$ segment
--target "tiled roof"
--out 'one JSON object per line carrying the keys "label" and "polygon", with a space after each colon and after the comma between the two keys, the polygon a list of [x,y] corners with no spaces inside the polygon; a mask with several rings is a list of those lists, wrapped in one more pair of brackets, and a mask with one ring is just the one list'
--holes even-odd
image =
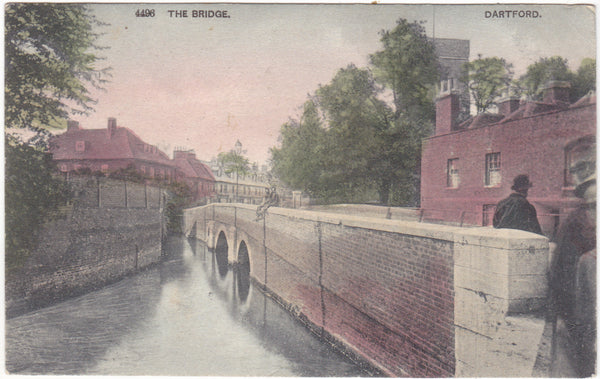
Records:
{"label": "tiled roof", "polygon": [[214,181],[214,177],[209,167],[198,160],[194,158],[184,158],[182,157],[174,159],[174,162],[177,166],[187,178],[196,178],[205,180]]}
{"label": "tiled roof", "polygon": [[[165,165],[173,165],[167,155],[156,147],[148,144],[143,141],[133,132],[127,128],[121,127],[117,127],[111,137],[108,129],[72,129],[62,134],[52,138],[51,151],[55,160],[71,160],[76,159],[87,160],[132,159],[147,161],[158,163]],[[84,140],[85,148],[81,151],[77,151],[76,144]]]}

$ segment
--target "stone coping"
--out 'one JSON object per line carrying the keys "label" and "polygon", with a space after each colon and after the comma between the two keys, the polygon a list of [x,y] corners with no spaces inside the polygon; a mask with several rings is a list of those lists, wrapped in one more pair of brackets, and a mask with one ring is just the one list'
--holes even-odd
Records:
{"label": "stone coping", "polygon": [[[473,245],[508,249],[513,250],[532,248],[541,249],[548,247],[548,239],[543,236],[528,232],[510,229],[497,229],[490,227],[462,227],[428,223],[424,222],[382,219],[377,217],[361,216],[327,212],[272,207],[268,209],[267,220],[269,215],[278,215],[296,219],[381,231],[448,241],[464,245]],[[204,207],[239,208],[256,211],[257,205],[223,203],[214,203],[200,207],[187,209],[189,210],[200,209]]]}

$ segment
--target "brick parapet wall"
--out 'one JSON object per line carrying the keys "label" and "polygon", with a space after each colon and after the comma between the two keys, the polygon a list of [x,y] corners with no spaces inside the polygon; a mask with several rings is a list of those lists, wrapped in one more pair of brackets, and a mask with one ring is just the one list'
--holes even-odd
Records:
{"label": "brick parapet wall", "polygon": [[[185,211],[184,217],[185,230],[190,231],[193,224],[206,226],[206,230],[196,235],[205,237],[209,247],[215,247],[217,234],[222,230],[229,234],[228,239],[236,238],[235,246],[230,246],[229,259],[235,262],[238,245],[244,240],[249,246],[252,276],[277,295],[290,310],[360,357],[390,376],[487,376],[498,365],[485,361],[491,356],[496,363],[511,356],[512,337],[506,338],[507,327],[518,324],[515,320],[507,321],[511,313],[534,311],[543,303],[546,290],[544,278],[547,259],[547,239],[526,232],[476,228],[469,229],[431,224],[277,208],[270,208],[265,220],[256,221],[255,206],[216,204]],[[537,323],[534,328],[526,327],[517,336],[528,333],[529,339],[542,337]],[[529,360],[525,359],[512,370],[528,377]],[[519,346],[523,357],[536,356],[537,344],[527,347]],[[483,357],[479,349],[501,352]]]}
{"label": "brick parapet wall", "polygon": [[[6,312],[9,317],[73,296],[78,295],[118,280],[124,276],[160,261],[165,222],[161,207],[136,207],[141,203],[134,201],[129,208],[108,206],[100,207],[93,200],[97,183],[94,179],[79,184],[79,197],[64,217],[48,223],[40,230],[38,247],[30,255],[23,268],[7,273],[6,282]],[[130,192],[131,198],[141,199],[140,193],[146,193],[147,189],[142,185],[132,185],[136,193]],[[123,188],[121,203],[124,204],[125,188],[122,181],[111,181],[115,186]],[[160,189],[149,187],[151,193],[156,193],[154,204],[158,205]]]}

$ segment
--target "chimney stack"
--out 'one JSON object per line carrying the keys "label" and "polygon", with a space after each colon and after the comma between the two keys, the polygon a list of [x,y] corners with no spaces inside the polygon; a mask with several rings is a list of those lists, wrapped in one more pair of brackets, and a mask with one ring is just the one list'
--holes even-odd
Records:
{"label": "chimney stack", "polygon": [[71,131],[80,130],[79,122],[77,121],[72,120],[68,120],[67,123],[67,131]]}
{"label": "chimney stack", "polygon": [[446,134],[457,129],[458,123],[458,116],[460,112],[460,97],[459,93],[455,88],[455,80],[452,78],[441,82],[441,88],[440,93],[436,101],[436,121],[435,134],[438,135]]}
{"label": "chimney stack", "polygon": [[544,92],[544,103],[569,103],[570,90],[571,84],[566,81],[550,81],[545,85]]}
{"label": "chimney stack", "polygon": [[498,113],[506,117],[518,109],[520,106],[521,101],[519,97],[513,96],[508,96],[500,99],[499,100],[497,105],[498,109]]}
{"label": "chimney stack", "polygon": [[109,136],[111,137],[113,136],[115,132],[117,127],[117,123],[116,118],[110,117],[112,118],[108,118],[108,128]]}

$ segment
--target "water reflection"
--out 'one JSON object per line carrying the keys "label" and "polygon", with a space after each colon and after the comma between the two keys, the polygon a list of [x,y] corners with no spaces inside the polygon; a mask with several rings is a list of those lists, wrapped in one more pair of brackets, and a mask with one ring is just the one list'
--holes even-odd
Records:
{"label": "water reflection", "polygon": [[218,266],[219,273],[223,279],[225,277],[228,271],[228,244],[225,236],[223,232],[221,232],[218,237],[217,244],[215,250],[215,255]]}
{"label": "water reflection", "polygon": [[247,300],[249,292],[250,282],[250,264],[247,246],[242,240],[238,254],[238,261],[234,269],[235,279],[238,291],[239,300],[243,303]]}
{"label": "water reflection", "polygon": [[278,305],[255,288],[249,278],[250,268],[242,248],[238,264],[230,268],[220,264],[217,252],[212,252],[200,241],[179,238],[170,241],[165,262],[136,276],[87,295],[8,320],[6,324],[6,368],[12,373],[24,374],[135,375],[252,376],[365,376],[364,372],[344,357],[319,340]]}

